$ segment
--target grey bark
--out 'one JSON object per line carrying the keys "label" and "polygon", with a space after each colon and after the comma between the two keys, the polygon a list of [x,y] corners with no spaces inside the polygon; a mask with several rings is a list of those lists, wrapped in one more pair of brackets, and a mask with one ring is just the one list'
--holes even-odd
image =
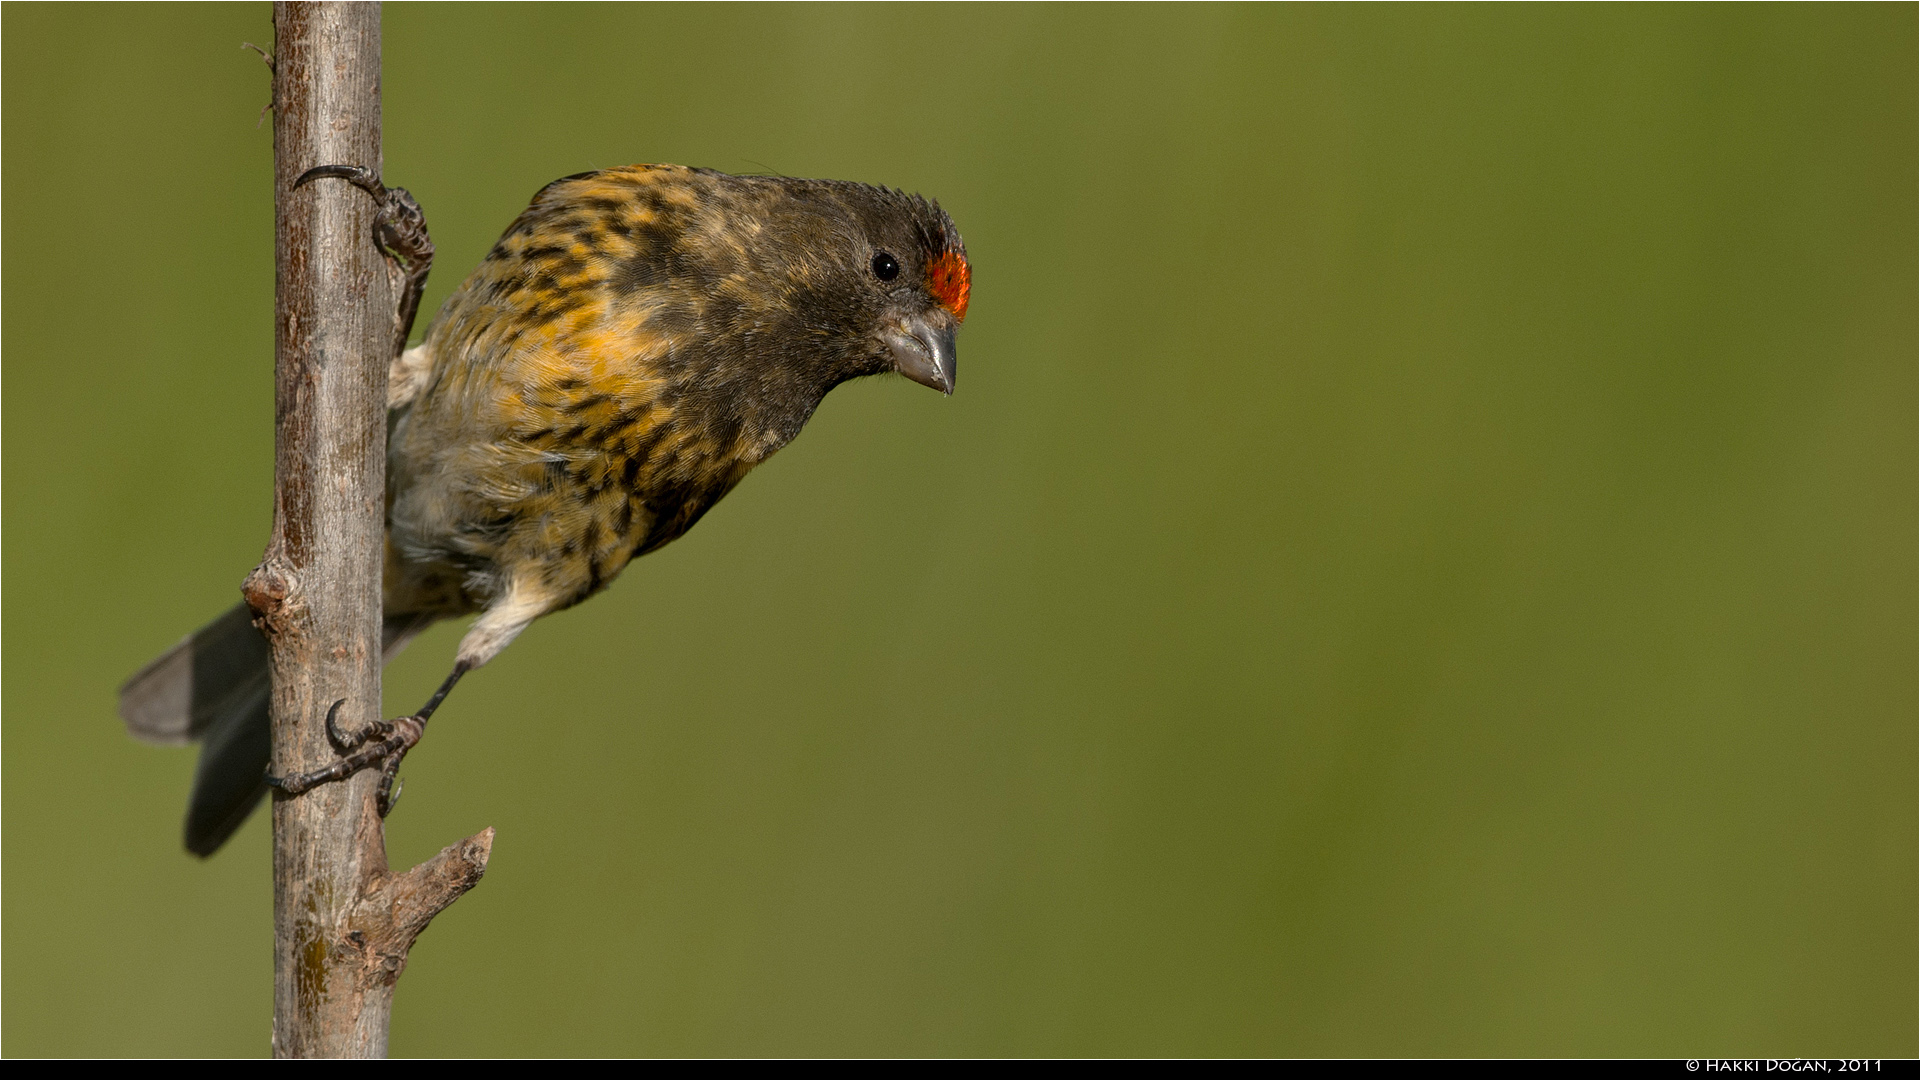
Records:
{"label": "grey bark", "polygon": [[[264,558],[242,589],[271,645],[273,774],[284,776],[323,767],[337,756],[323,729],[327,708],[341,698],[340,726],[351,731],[379,718],[386,396],[394,333],[394,297],[388,268],[372,237],[379,204],[351,184],[323,182],[292,188],[303,171],[321,163],[381,167],[380,10],[378,3],[275,3],[274,67],[276,234],[276,483],[273,530]],[[389,871],[375,798],[379,769],[274,801],[275,953],[274,1055],[278,1057],[377,1057],[385,1056],[392,992],[413,941],[430,919],[478,880],[490,853],[492,829],[451,846],[429,862],[397,876]]]}

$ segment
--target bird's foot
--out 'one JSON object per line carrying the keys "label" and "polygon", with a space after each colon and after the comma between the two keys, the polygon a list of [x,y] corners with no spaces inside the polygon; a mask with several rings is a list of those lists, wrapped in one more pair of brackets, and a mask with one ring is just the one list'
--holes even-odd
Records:
{"label": "bird's foot", "polygon": [[267,776],[267,784],[290,795],[297,795],[324,783],[345,779],[375,764],[382,764],[382,780],[376,797],[381,815],[386,816],[399,795],[395,780],[401,760],[423,735],[426,719],[421,716],[403,717],[392,721],[375,720],[356,732],[344,732],[337,726],[337,713],[343,703],[343,698],[331,707],[326,719],[326,729],[329,740],[341,756],[330,765],[305,773],[285,777]]}
{"label": "bird's foot", "polygon": [[422,208],[406,188],[387,188],[375,171],[364,166],[321,165],[305,171],[292,185],[296,189],[317,178],[341,178],[369,193],[380,204],[375,226],[375,239],[394,267],[396,356],[403,350],[413,323],[435,252]]}
{"label": "bird's foot", "polygon": [[306,171],[293,184],[294,190],[320,177],[343,179],[367,192],[381,205],[375,229],[383,251],[409,268],[431,261],[435,250],[427,228],[422,208],[406,188],[387,188],[376,172],[366,166],[336,165],[317,166]]}

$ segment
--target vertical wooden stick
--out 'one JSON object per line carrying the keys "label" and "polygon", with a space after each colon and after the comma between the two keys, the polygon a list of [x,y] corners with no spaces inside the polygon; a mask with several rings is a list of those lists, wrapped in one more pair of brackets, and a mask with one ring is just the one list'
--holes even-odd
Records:
{"label": "vertical wooden stick", "polygon": [[[293,183],[307,168],[326,163],[381,168],[380,5],[373,3],[275,3],[276,377],[276,490],[273,531],[263,560],[242,588],[271,644],[273,772],[285,776],[328,764],[336,755],[325,734],[324,717],[334,700],[344,700],[338,719],[350,731],[379,718],[386,396],[395,309],[387,266],[372,237],[379,204],[351,184],[316,183],[294,190]],[[273,1050],[277,1057],[379,1057],[386,1052],[392,992],[412,942],[431,918],[478,880],[491,849],[490,828],[401,876],[389,873],[375,797],[378,769],[322,786],[297,797],[273,799],[276,963]]]}

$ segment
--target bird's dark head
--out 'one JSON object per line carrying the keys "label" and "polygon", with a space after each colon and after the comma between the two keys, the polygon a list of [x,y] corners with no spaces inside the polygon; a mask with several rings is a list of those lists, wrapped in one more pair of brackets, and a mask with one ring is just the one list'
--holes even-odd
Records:
{"label": "bird's dark head", "polygon": [[972,275],[963,240],[950,217],[931,200],[896,190],[844,181],[729,175],[704,169],[656,168],[649,179],[675,199],[652,218],[660,243],[643,245],[641,258],[653,280],[678,297],[670,306],[694,316],[688,356],[704,356],[699,384],[712,390],[707,400],[734,413],[772,449],[794,436],[829,389],[851,378],[894,372],[948,395],[957,383],[956,334],[967,312]]}
{"label": "bird's dark head", "polygon": [[799,184],[795,192],[803,198],[818,191],[844,206],[853,226],[826,242],[839,250],[837,281],[809,299],[814,303],[846,306],[851,326],[865,323],[854,359],[860,374],[891,370],[948,395],[957,383],[956,334],[965,317],[970,296],[971,270],[963,243],[951,219],[936,204],[919,196],[852,183]]}
{"label": "bird's dark head", "polygon": [[929,199],[896,190],[844,181],[730,175],[697,169],[684,171],[684,183],[694,192],[677,247],[689,265],[698,259],[715,273],[718,290],[739,297],[741,316],[730,327],[706,318],[704,331],[716,341],[749,329],[758,335],[751,364],[773,374],[802,377],[821,394],[848,378],[894,372],[946,394],[953,393],[957,379],[956,335],[968,307],[971,271],[963,242],[950,217]]}

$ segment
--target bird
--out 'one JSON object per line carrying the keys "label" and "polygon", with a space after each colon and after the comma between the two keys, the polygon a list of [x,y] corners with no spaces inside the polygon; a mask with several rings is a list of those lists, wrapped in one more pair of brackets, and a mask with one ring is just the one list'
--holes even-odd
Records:
{"label": "bird", "polygon": [[232,836],[271,786],[293,793],[379,765],[381,814],[390,810],[397,766],[458,680],[495,657],[535,620],[597,595],[637,559],[681,537],[757,465],[796,437],[830,389],[852,378],[893,373],[950,396],[956,387],[956,334],[968,312],[972,269],[959,231],[937,202],[893,188],[846,181],[735,174],[674,165],[636,165],[575,174],[545,185],[436,314],[418,346],[402,351],[390,366],[383,583],[383,659],[435,621],[474,615],[445,681],[419,713],[344,733],[326,719],[340,758],[311,774],[269,777],[268,647],[245,603],[228,611],[134,674],[121,689],[120,712],[133,735],[155,743],[202,743],[184,829],[187,850],[207,857]]}

